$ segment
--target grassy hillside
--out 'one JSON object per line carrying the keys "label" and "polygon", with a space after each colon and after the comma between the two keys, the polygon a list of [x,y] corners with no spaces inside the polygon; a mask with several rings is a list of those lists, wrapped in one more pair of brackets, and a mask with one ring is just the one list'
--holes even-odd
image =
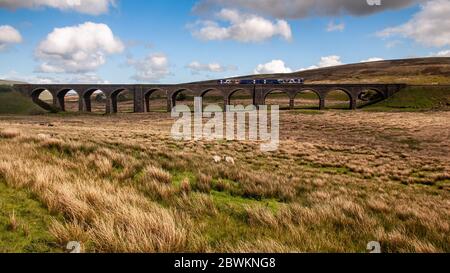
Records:
{"label": "grassy hillside", "polygon": [[32,100],[15,91],[9,86],[0,86],[0,114],[37,114],[45,112],[42,109],[32,102]]}
{"label": "grassy hillside", "polygon": [[399,110],[406,111],[429,110],[450,110],[450,87],[408,87],[386,100],[374,105],[368,107],[367,110]]}
{"label": "grassy hillside", "polygon": [[239,78],[294,78],[301,77],[306,79],[307,83],[396,83],[419,84],[450,84],[450,58],[442,58],[420,58],[412,59],[392,60],[364,63],[360,63],[331,67],[303,71],[285,74],[273,74],[245,76]]}
{"label": "grassy hillside", "polygon": [[[314,84],[325,83],[402,83],[414,85],[432,85],[426,88],[413,87],[404,90],[388,100],[370,107],[371,110],[413,110],[448,109],[450,87],[440,87],[437,85],[450,85],[450,58],[418,58],[411,59],[393,60],[352,64],[304,71],[286,74],[256,75],[238,77],[242,79],[249,78],[295,78],[300,77],[305,78],[306,82]],[[28,99],[23,97],[16,93],[5,93],[1,90],[12,91],[10,86],[0,86],[0,100],[5,102],[0,105],[0,114],[25,114],[39,112],[43,111]],[[120,96],[119,101],[128,101],[130,98],[129,94],[124,93]],[[0,80],[0,83],[10,84],[14,84],[15,82]],[[49,99],[52,97],[43,93],[41,99]],[[212,83],[216,81],[208,81],[204,83]],[[192,100],[188,96],[187,100]]]}
{"label": "grassy hillside", "polygon": [[15,84],[24,84],[25,82],[14,81],[8,80],[1,80],[0,78],[0,86],[3,85],[11,86]]}
{"label": "grassy hillside", "polygon": [[444,57],[439,58],[421,58],[383,61],[364,63],[360,63],[331,67],[316,69],[284,74],[275,74],[253,75],[238,77],[238,79],[271,78],[305,78],[306,82],[311,84],[344,83],[404,83],[412,85],[430,85],[427,87],[411,87],[404,90],[387,100],[369,107],[370,110],[390,111],[391,110],[396,111],[400,110],[404,111],[433,110],[437,109],[448,110],[450,101],[450,87],[438,86],[441,85],[450,85],[450,58]]}

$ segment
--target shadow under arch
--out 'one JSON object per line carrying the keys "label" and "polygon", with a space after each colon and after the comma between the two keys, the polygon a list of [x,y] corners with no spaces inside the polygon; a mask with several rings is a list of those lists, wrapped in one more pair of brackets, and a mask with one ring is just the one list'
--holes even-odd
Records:
{"label": "shadow under arch", "polygon": [[266,105],[279,105],[279,109],[282,110],[290,110],[292,107],[290,94],[285,91],[284,90],[275,88],[275,89],[270,90],[265,96],[263,101],[265,106]]}
{"label": "shadow under arch", "polygon": [[319,110],[320,108],[320,103],[321,97],[319,92],[314,89],[310,88],[306,89],[302,89],[295,94],[294,101],[294,109],[308,109]]}
{"label": "shadow under arch", "polygon": [[179,89],[173,93],[171,97],[172,107],[173,107],[177,106],[179,102],[184,102],[183,105],[186,105],[192,109],[193,109],[194,103],[195,93],[193,90],[186,88],[181,88],[183,89]]}
{"label": "shadow under arch", "polygon": [[[111,93],[111,112],[114,113],[123,112],[127,113],[131,113],[135,112],[134,101],[134,93],[129,90],[130,89],[124,88],[120,88],[115,90]],[[131,104],[130,106],[130,102],[131,100]]]}
{"label": "shadow under arch", "polygon": [[385,94],[380,90],[379,89],[370,87],[371,88],[366,88],[361,91],[358,95],[357,100],[357,108],[363,108],[377,103],[382,101],[386,99]]}
{"label": "shadow under arch", "polygon": [[[254,105],[256,104],[255,99],[254,92],[246,88],[237,88],[232,90],[229,94],[227,98],[227,102],[229,105]],[[233,104],[233,102],[237,103]]]}
{"label": "shadow under arch", "polygon": [[[38,89],[34,89],[31,93],[31,97],[33,102],[45,110],[46,110],[50,112],[57,112],[60,110],[53,104],[54,100],[54,97],[52,93],[46,88],[36,88]],[[49,97],[47,98],[42,98],[41,95],[44,94]],[[48,102],[52,101],[51,102],[51,103]]]}
{"label": "shadow under arch", "polygon": [[[159,88],[154,88],[156,89],[150,89],[144,92],[144,102],[145,112],[150,112],[154,111],[156,112],[163,111],[167,111],[167,107],[168,93],[167,91]],[[151,101],[155,102],[151,106]]]}
{"label": "shadow under arch", "polygon": [[[104,92],[100,89],[96,88],[86,90],[83,94],[83,101],[84,103],[83,107],[83,111],[90,112],[97,112],[106,113],[106,106],[107,102],[106,93]],[[92,98],[94,98],[94,101],[92,101]]]}
{"label": "shadow under arch", "polygon": [[203,103],[202,107],[204,110],[206,106],[209,105],[213,104],[218,105],[224,109],[226,96],[224,95],[222,91],[216,88],[209,88],[201,92],[202,102]]}
{"label": "shadow under arch", "polygon": [[352,109],[352,97],[351,93],[347,90],[343,88],[336,88],[327,92],[324,97],[324,107],[327,109]]}
{"label": "shadow under arch", "polygon": [[65,112],[69,111],[70,108],[70,112],[82,111],[82,107],[80,104],[80,97],[77,91],[73,89],[69,88],[65,88],[67,89],[62,89],[58,91],[57,96],[58,104],[60,109]]}

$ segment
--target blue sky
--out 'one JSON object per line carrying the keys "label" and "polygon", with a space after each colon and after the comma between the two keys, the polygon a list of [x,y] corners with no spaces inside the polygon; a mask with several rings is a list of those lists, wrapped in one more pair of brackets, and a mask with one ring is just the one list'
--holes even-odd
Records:
{"label": "blue sky", "polygon": [[[450,0],[399,0],[407,3],[397,6],[365,7],[355,11],[345,6],[345,0],[337,12],[303,14],[303,10],[315,8],[305,3],[311,0],[262,0],[253,8],[250,0],[223,1],[219,0],[147,0],[119,1],[102,0],[93,4],[92,0],[80,0],[79,6],[68,6],[69,0],[61,0],[61,5],[45,3],[53,1],[40,0],[16,1],[0,0],[0,77],[33,82],[131,82],[159,82],[168,83],[185,82],[267,72],[286,72],[346,63],[354,63],[373,58],[382,59],[392,59],[425,56],[450,56],[450,28],[448,16],[450,8]],[[298,4],[295,8],[286,10],[282,2]],[[204,2],[209,3],[205,9],[193,8]],[[322,0],[324,9],[330,4],[330,0]],[[266,6],[277,2],[279,6],[273,8]],[[61,46],[60,41],[66,39],[70,40]],[[56,35],[56,28],[63,29]],[[102,1],[104,6],[95,6]]]}

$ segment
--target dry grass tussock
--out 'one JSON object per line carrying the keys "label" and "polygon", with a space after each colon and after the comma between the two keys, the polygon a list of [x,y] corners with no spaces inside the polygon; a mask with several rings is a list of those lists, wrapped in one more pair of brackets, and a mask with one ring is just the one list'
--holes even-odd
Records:
{"label": "dry grass tussock", "polygon": [[[67,222],[65,223],[53,222],[52,232],[62,245],[70,241],[78,240],[85,243],[88,251],[113,252],[171,252],[185,250],[186,242],[188,236],[187,228],[189,221],[188,216],[183,223],[177,223],[175,219],[180,216],[172,210],[164,208],[141,195],[133,187],[115,186],[109,181],[101,180],[91,176],[87,173],[77,178],[61,169],[58,165],[54,164],[17,158],[13,161],[6,161],[3,157],[0,161],[0,172],[10,186],[30,188],[51,211],[57,214],[63,214]],[[11,154],[15,157],[20,155],[21,150],[13,152],[14,146],[8,146],[6,150],[2,150],[2,155]],[[88,159],[83,163],[89,163]]]}
{"label": "dry grass tussock", "polygon": [[20,136],[20,131],[16,129],[0,129],[0,138],[11,139]]}
{"label": "dry grass tussock", "polygon": [[[171,120],[162,114],[117,116],[113,117],[37,117],[0,122],[0,130],[0,179],[10,187],[28,189],[55,215],[50,231],[62,249],[68,241],[81,241],[85,252],[309,252],[364,252],[369,241],[380,241],[384,252],[450,252],[450,161],[448,157],[450,150],[450,113],[354,113],[331,111],[320,115],[300,114],[294,111],[283,113],[281,117],[281,146],[276,153],[262,153],[255,142],[177,142],[168,136]],[[234,157],[234,165],[223,161],[214,163],[213,157],[218,154]],[[48,119],[55,127],[41,127],[42,119]]]}

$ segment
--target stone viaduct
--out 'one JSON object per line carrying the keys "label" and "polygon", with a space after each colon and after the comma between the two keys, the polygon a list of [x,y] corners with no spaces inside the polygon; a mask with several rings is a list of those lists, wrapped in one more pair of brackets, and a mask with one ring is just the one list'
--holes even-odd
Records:
{"label": "stone viaduct", "polygon": [[[79,96],[79,111],[88,112],[92,111],[91,104],[91,95],[97,91],[102,91],[105,95],[106,99],[106,103],[105,107],[106,113],[116,113],[118,108],[118,97],[121,92],[127,91],[133,94],[134,100],[134,111],[136,113],[149,111],[149,103],[151,95],[157,91],[162,91],[167,97],[167,111],[170,111],[176,104],[176,99],[178,94],[185,91],[189,91],[197,97],[202,97],[209,92],[214,90],[223,96],[224,105],[230,105],[231,97],[235,92],[242,91],[247,92],[252,98],[254,105],[265,105],[266,97],[273,92],[280,91],[286,93],[290,100],[290,108],[293,109],[296,95],[301,92],[310,91],[316,93],[320,101],[318,107],[320,109],[325,109],[325,100],[329,92],[339,90],[344,92],[348,95],[350,102],[349,109],[356,109],[358,98],[368,90],[376,91],[382,99],[388,98],[406,86],[407,85],[401,84],[290,84],[256,85],[229,85],[193,83],[194,84],[176,84],[172,85],[164,84],[127,84],[123,85],[117,84],[20,84],[14,85],[14,88],[20,92],[32,98],[33,101],[44,109],[51,110],[65,111],[65,103],[64,99],[67,93],[74,90]],[[53,106],[39,99],[39,95],[45,90],[49,91],[53,97]]]}

